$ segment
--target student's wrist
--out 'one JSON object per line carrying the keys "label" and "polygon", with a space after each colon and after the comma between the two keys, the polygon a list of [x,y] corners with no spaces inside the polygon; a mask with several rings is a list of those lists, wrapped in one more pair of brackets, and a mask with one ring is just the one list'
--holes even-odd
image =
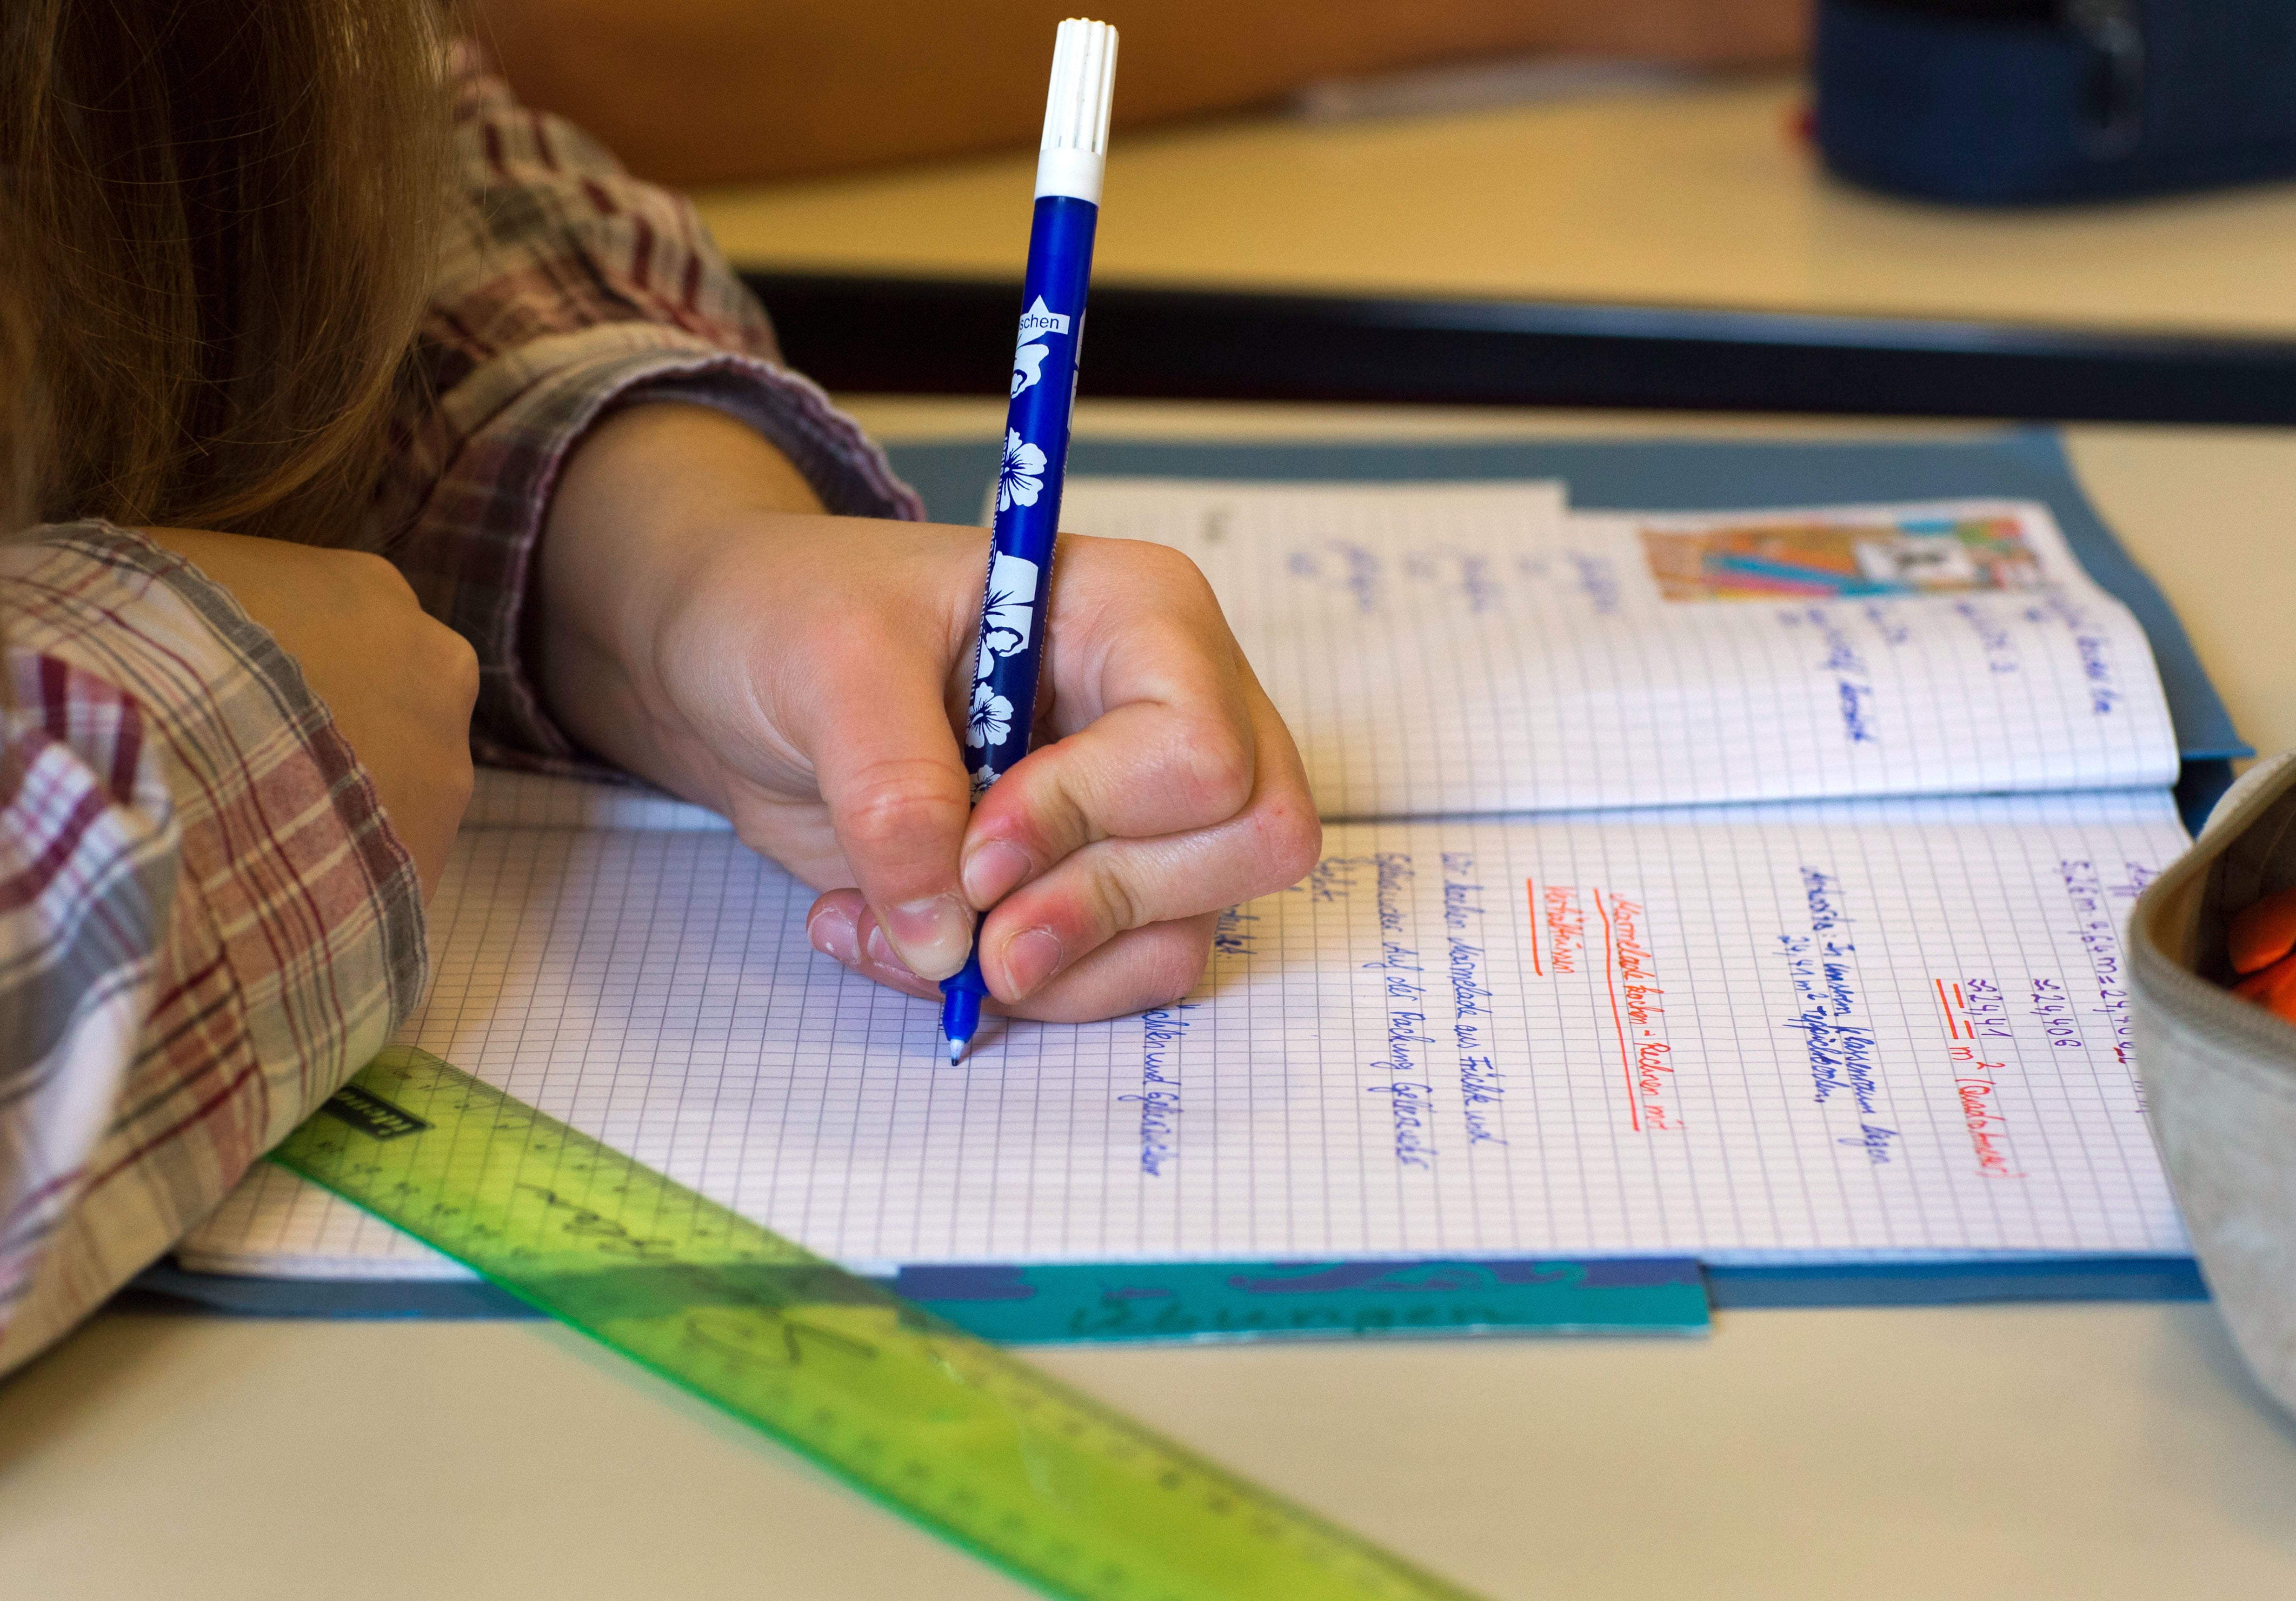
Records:
{"label": "student's wrist", "polygon": [[742,422],[709,407],[664,401],[631,406],[609,417],[589,433],[570,458],[553,499],[539,552],[534,624],[529,635],[532,669],[548,710],[570,736],[592,752],[659,784],[711,804],[719,803],[706,748],[687,733],[663,677],[664,648],[676,635],[678,616],[709,581],[709,571],[730,538],[754,546],[779,519],[825,514],[813,489],[778,448]]}

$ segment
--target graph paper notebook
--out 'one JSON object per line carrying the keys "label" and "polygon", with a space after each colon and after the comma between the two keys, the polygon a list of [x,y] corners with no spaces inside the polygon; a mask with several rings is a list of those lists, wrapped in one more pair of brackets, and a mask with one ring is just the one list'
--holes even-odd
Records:
{"label": "graph paper notebook", "polygon": [[2169,784],[2177,776],[2177,740],[2142,628],[2071,557],[2046,505],[2007,500],[1685,514],[1567,514],[1553,485],[1315,485],[1102,478],[1074,482],[1065,513],[1077,531],[1155,540],[1185,550],[1204,571],[1305,756],[1319,808],[1327,817],[1385,817],[1864,795],[1972,793]]}
{"label": "graph paper notebook", "polygon": [[[938,1051],[932,1008],[858,980],[809,950],[801,923],[811,893],[718,828],[467,828],[432,914],[437,979],[402,1037],[829,1254],[856,1264],[1313,1257],[2047,1252],[2183,1252],[2185,1241],[2145,1129],[2128,1051],[2118,926],[2132,896],[2184,843],[2164,794],[2133,793],[1779,806],[1336,826],[1304,884],[1231,913],[1205,982],[1180,1006],[1088,1026],[1004,1023],[957,1070]],[[436,1258],[283,1171],[261,1170],[184,1248],[185,1265],[225,1271],[435,1274]]]}
{"label": "graph paper notebook", "polygon": [[[433,988],[402,1037],[829,1254],[855,1264],[1692,1253],[1713,1261],[1900,1260],[1999,1252],[2183,1254],[2187,1249],[2147,1134],[2127,1045],[2119,929],[2132,897],[2185,842],[2165,787],[2176,754],[2141,632],[2070,563],[2038,507],[1972,505],[1576,521],[1545,485],[1363,490],[1076,481],[1078,526],[1205,545],[1201,559],[1308,749],[1326,813],[1406,815],[1331,827],[1318,869],[1301,885],[1230,912],[1204,983],[1177,1007],[1090,1026],[1004,1024],[957,1070],[937,1052],[933,1008],[856,980],[806,944],[807,891],[693,808],[550,781],[487,774],[432,915]],[[184,1266],[225,1272],[435,1278],[453,1267],[282,1171],[262,1169],[183,1248]],[[1915,782],[1857,749],[1861,717],[1875,744],[1923,740],[1939,788],[2060,785],[2029,795],[1800,800],[1459,818],[1429,813],[1680,799],[1665,751],[1711,752],[1707,792],[1860,796]],[[1767,695],[1724,718],[1712,694],[1725,664]],[[1520,759],[1557,727],[1587,742],[1550,765]],[[1846,695],[1837,632],[1863,657],[1860,694]]]}

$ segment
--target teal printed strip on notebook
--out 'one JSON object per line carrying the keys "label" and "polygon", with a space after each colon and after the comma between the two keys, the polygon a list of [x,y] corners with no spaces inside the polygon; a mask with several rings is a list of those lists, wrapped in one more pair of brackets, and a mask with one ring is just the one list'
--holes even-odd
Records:
{"label": "teal printed strip on notebook", "polygon": [[[1698,1336],[1710,1333],[1709,1293],[1701,1267],[1687,1258],[1575,1261],[1145,1263],[1123,1266],[914,1266],[879,1283],[976,1336],[1008,1343],[1143,1343],[1484,1335]],[[165,1262],[141,1276],[137,1289],[234,1314],[316,1318],[527,1318],[539,1315],[512,1295],[475,1277],[416,1280],[289,1278],[190,1271]]]}
{"label": "teal printed strip on notebook", "polygon": [[1355,1338],[1480,1334],[1703,1334],[1710,1328],[1706,1291],[1696,1262],[1684,1258],[1588,1262],[1464,1261],[926,1267],[905,1268],[894,1281],[895,1291],[977,1335],[1007,1342],[1156,1342],[1294,1337]]}

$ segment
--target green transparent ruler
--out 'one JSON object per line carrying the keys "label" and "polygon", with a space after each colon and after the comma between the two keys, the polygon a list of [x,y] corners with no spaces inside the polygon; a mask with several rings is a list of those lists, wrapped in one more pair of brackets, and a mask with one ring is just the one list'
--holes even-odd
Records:
{"label": "green transparent ruler", "polygon": [[1108,1601],[1468,1599],[1467,1593],[1223,1470],[935,1317],[420,1051],[393,1047],[363,1071],[274,1153],[275,1159],[464,1262],[512,1293],[795,1448],[920,1524],[1058,1596]]}

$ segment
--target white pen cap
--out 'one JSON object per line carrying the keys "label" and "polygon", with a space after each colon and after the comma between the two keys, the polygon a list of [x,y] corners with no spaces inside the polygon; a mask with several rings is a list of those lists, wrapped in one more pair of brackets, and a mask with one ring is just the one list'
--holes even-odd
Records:
{"label": "white pen cap", "polygon": [[1101,22],[1070,18],[1058,26],[1035,195],[1067,195],[1098,204],[1102,192],[1118,42],[1115,28]]}

